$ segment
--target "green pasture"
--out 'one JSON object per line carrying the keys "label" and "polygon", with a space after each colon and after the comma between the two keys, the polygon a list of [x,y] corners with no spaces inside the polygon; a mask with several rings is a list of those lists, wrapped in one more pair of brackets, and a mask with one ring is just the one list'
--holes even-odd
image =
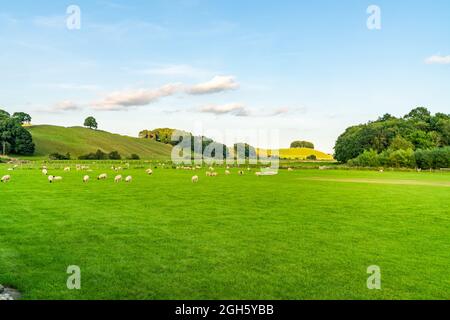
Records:
{"label": "green pasture", "polygon": [[[13,171],[7,171],[8,165],[0,165],[0,176],[11,174],[11,182],[0,184],[0,283],[20,289],[24,299],[448,299],[450,290],[450,172],[380,172],[337,170],[282,170],[278,176],[256,177],[253,170],[240,177],[234,167],[230,176],[223,175],[225,168],[218,168],[219,177],[205,177],[205,170],[191,171],[164,169],[156,163],[139,162],[120,172],[124,176],[133,175],[133,183],[113,183],[115,172],[110,169],[111,164],[91,163],[92,172],[80,171],[63,172],[64,165],[50,164],[49,173],[62,176],[64,181],[50,184],[40,171],[37,164],[20,166]],[[372,265],[381,267],[382,290],[367,290],[367,268]],[[66,269],[70,264],[81,267],[81,290],[68,290]],[[94,178],[103,171],[110,176],[107,181],[98,181]],[[86,174],[90,175],[91,181],[85,185],[81,178]],[[147,167],[155,169],[152,177],[144,174]],[[198,175],[200,179],[196,185],[191,182],[192,175]]]}

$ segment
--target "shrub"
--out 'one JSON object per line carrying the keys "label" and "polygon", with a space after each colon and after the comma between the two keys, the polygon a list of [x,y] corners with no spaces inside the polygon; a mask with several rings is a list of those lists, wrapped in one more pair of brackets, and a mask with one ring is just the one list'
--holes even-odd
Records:
{"label": "shrub", "polygon": [[70,160],[71,158],[71,157],[70,153],[65,154],[67,155],[60,154],[56,152],[49,155],[49,157],[50,160]]}
{"label": "shrub", "polygon": [[96,153],[88,153],[90,154],[80,156],[78,159],[83,160],[104,160],[108,159],[108,155],[102,151],[101,150],[97,150]]}
{"label": "shrub", "polygon": [[404,150],[388,151],[387,163],[386,164],[387,166],[401,168],[399,167],[414,168],[416,165],[415,157],[414,155],[414,151],[411,149],[407,149],[409,150]]}
{"label": "shrub", "polygon": [[375,150],[366,150],[356,158],[349,161],[349,165],[353,166],[368,167],[377,167],[381,165],[379,155]]}
{"label": "shrub", "polygon": [[415,152],[415,156],[416,162],[418,167],[422,169],[431,169],[450,168],[450,147],[445,147],[443,148],[436,148],[428,150],[424,150],[420,149]]}
{"label": "shrub", "polygon": [[131,154],[129,158],[127,159],[132,160],[140,160],[140,156],[136,154]]}
{"label": "shrub", "polygon": [[118,151],[113,151],[109,153],[108,158],[111,160],[121,160],[121,156]]}
{"label": "shrub", "polygon": [[317,159],[316,155],[309,155],[309,157],[308,155],[306,159],[309,160],[313,160],[313,161],[317,160]]}

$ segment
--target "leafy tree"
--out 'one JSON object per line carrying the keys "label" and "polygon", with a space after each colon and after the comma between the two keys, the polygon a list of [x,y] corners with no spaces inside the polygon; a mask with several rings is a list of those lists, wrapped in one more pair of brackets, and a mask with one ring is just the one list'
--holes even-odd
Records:
{"label": "leafy tree", "polygon": [[295,141],[291,143],[290,147],[293,148],[304,148],[315,149],[315,147],[313,143],[306,141]]}
{"label": "leafy tree", "polygon": [[96,119],[94,117],[90,116],[91,117],[86,118],[84,122],[84,126],[89,128],[92,129],[98,129],[98,125]]}
{"label": "leafy tree", "polygon": [[0,136],[1,148],[2,154],[6,155],[7,153],[11,153],[21,155],[31,155],[34,153],[35,147],[34,143],[33,143],[31,134],[27,130],[22,127],[20,122],[15,118],[9,117],[9,113],[2,111],[0,114]]}
{"label": "leafy tree", "polygon": [[27,123],[27,124],[31,123],[32,118],[31,117],[29,114],[22,112],[15,112],[12,117],[16,119],[22,124]]}
{"label": "leafy tree", "polygon": [[7,119],[11,118],[10,117],[10,114],[4,110],[1,110],[0,108],[0,121]]}
{"label": "leafy tree", "polygon": [[414,145],[412,143],[401,136],[399,135],[397,135],[392,141],[390,145],[390,149],[394,150],[402,150],[413,149],[414,147]]}

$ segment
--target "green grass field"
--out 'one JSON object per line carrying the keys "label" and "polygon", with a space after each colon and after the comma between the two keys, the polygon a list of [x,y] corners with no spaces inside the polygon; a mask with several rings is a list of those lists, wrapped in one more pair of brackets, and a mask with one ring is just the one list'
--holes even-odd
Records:
{"label": "green grass field", "polygon": [[[232,175],[207,178],[203,171],[195,171],[201,177],[198,185],[190,182],[194,172],[156,168],[153,176],[147,176],[142,167],[125,170],[122,175],[132,175],[134,179],[131,184],[112,182],[115,173],[106,169],[96,169],[88,175],[92,177],[103,172],[110,174],[107,181],[91,180],[87,185],[81,182],[84,172],[53,170],[49,173],[64,176],[63,182],[50,184],[38,169],[19,169],[8,173],[6,165],[0,165],[0,175],[12,174],[12,182],[0,184],[0,284],[17,287],[26,299],[443,299],[449,298],[450,276],[450,173],[373,172],[334,170],[297,170],[293,172],[282,171],[278,176],[256,177],[253,172],[239,177],[235,168]],[[70,291],[66,287],[68,265],[77,265],[81,267],[82,287],[81,291]],[[380,265],[382,276],[382,290],[367,290],[367,267],[371,265]]]}

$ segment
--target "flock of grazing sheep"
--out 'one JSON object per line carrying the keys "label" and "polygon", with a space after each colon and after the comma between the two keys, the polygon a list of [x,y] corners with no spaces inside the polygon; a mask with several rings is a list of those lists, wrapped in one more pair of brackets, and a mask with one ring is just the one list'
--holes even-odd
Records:
{"label": "flock of grazing sheep", "polygon": [[[45,166],[43,166],[41,171],[43,175],[47,177],[49,183],[53,183],[58,182],[63,180],[62,176],[49,175],[49,169]],[[127,183],[131,183],[133,181],[133,177],[129,175],[124,178],[120,174],[115,176],[114,182],[117,183],[124,181]],[[214,170],[216,169],[212,167],[206,172],[206,176],[211,177],[216,177],[220,174]],[[76,171],[93,171],[87,166],[76,165]],[[194,167],[176,167],[176,169],[187,170],[192,170],[194,171],[202,168],[199,166]],[[275,172],[256,172],[255,174],[258,176],[269,175],[273,175],[278,174]],[[6,175],[1,178],[1,183],[6,183],[11,181],[11,175]],[[108,176],[105,172],[97,176],[97,180],[107,180]],[[91,178],[89,175],[84,175],[82,179],[83,183],[88,183]],[[199,175],[195,175],[191,179],[192,183],[199,183]],[[230,167],[226,166],[225,175],[231,175]],[[153,175],[153,169],[148,169],[145,171],[147,175]],[[122,168],[113,166],[111,169],[117,172],[118,171],[122,170]],[[71,167],[65,167],[63,172],[71,172]],[[241,169],[238,173],[241,176],[245,174]],[[13,168],[7,169],[10,171],[14,171],[17,166]],[[293,171],[293,169],[289,167],[288,171]],[[251,172],[251,167],[246,170]]]}

